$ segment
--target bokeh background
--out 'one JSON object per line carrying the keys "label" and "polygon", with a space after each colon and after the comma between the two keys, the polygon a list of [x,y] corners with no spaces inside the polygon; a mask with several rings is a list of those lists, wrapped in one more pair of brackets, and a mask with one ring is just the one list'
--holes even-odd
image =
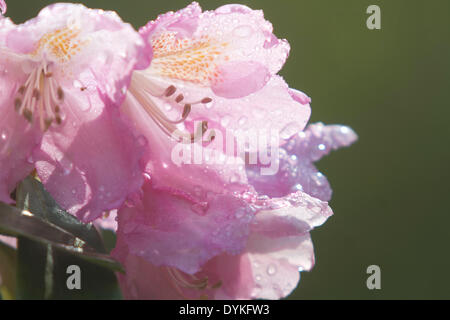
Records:
{"label": "bokeh background", "polygon": [[[347,124],[355,129],[361,139],[353,147],[333,153],[319,163],[319,168],[327,175],[335,191],[331,204],[335,214],[327,223],[312,233],[315,246],[316,265],[312,272],[302,274],[301,284],[289,299],[435,299],[450,298],[450,231],[450,214],[447,202],[449,192],[450,124],[450,0],[423,1],[401,0],[392,1],[362,0],[320,0],[248,1],[242,0],[238,2],[263,10],[267,19],[273,22],[276,36],[288,39],[291,45],[291,54],[281,73],[292,87],[300,89],[312,97],[312,121]],[[114,10],[137,28],[160,13],[185,7],[191,1],[173,0],[86,0],[81,2],[88,6]],[[18,23],[35,16],[42,7],[56,1],[24,0],[9,0],[8,16]],[[375,3],[381,7],[382,30],[368,30],[366,26],[366,7]],[[381,266],[381,290],[368,290],[366,286],[366,267],[372,264]],[[213,9],[230,1],[199,0],[203,9]]]}

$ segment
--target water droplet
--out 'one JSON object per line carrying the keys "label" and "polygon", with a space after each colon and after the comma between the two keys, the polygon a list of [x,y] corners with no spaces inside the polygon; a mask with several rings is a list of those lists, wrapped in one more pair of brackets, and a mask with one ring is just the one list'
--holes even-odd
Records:
{"label": "water droplet", "polygon": [[150,181],[151,181],[151,175],[147,172],[146,171],[143,175],[145,180]]}
{"label": "water droplet", "polygon": [[208,207],[208,203],[206,202],[199,202],[201,203],[196,203],[191,206],[191,209],[196,213],[200,215],[205,215]]}
{"label": "water droplet", "polygon": [[319,150],[324,151],[326,148],[327,147],[323,144],[319,144],[318,147]]}
{"label": "water droplet", "polygon": [[232,119],[231,116],[225,115],[227,116],[225,116],[220,120],[220,124],[224,127],[225,127],[230,123]]}
{"label": "water droplet", "polygon": [[66,175],[68,175],[72,172],[73,168],[73,164],[69,159],[65,158],[63,158],[60,162],[60,164],[63,170],[63,174]]}
{"label": "water droplet", "polygon": [[248,119],[248,118],[244,116],[240,118],[238,122],[239,125],[242,126],[246,124]]}
{"label": "water droplet", "polygon": [[142,135],[140,135],[137,139],[137,141],[138,145],[144,147],[142,146],[146,146],[148,142],[146,138]]}
{"label": "water droplet", "polygon": [[277,269],[275,265],[274,264],[270,264],[267,269],[267,274],[271,276],[272,276],[276,273]]}

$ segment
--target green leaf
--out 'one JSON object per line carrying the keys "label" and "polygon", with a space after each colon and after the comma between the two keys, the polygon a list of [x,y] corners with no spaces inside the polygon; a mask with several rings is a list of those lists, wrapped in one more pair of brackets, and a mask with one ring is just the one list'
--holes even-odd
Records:
{"label": "green leaf", "polygon": [[[122,266],[116,261],[111,258],[107,255],[102,253],[97,253],[94,249],[80,241],[80,239],[60,228],[35,216],[28,211],[23,211],[4,203],[0,202],[0,234],[22,238],[26,238],[45,245],[51,245],[58,249],[66,251],[92,262],[119,272],[124,272]],[[106,252],[106,249],[101,250]]]}
{"label": "green leaf", "polygon": [[92,224],[84,224],[75,217],[61,209],[49,193],[45,190],[40,182],[31,177],[28,177],[21,182],[16,191],[17,202],[17,206],[26,210],[32,211],[34,215],[59,227],[64,230],[81,239],[98,252],[106,253],[100,234]]}
{"label": "green leaf", "polygon": [[0,243],[0,276],[2,280],[2,284],[0,286],[0,296],[4,299],[14,299],[15,295],[16,281],[17,251],[13,248],[1,242]]}
{"label": "green leaf", "polygon": [[[16,189],[17,208],[0,202],[0,233],[18,237],[17,270],[17,285],[16,296],[20,299],[121,299],[121,294],[114,271],[124,272],[122,266],[106,254],[112,247],[116,235],[105,233],[101,235],[92,224],[84,224],[73,216],[62,210],[45,190],[40,182],[32,178],[27,178]],[[82,290],[69,290],[66,282],[69,276],[67,267],[74,265],[81,267],[82,277]],[[108,249],[103,245],[102,235],[108,241]]]}

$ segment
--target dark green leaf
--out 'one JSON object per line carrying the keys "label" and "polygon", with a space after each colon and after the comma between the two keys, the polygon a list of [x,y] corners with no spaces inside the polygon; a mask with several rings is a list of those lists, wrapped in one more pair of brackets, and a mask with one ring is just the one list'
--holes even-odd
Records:
{"label": "dark green leaf", "polygon": [[34,215],[59,227],[80,239],[81,239],[98,252],[102,253],[106,253],[102,240],[96,228],[91,224],[84,224],[75,217],[61,209],[55,201],[43,187],[41,183],[32,177],[28,177],[19,184],[16,194],[17,200],[17,207],[33,212]]}
{"label": "dark green leaf", "polygon": [[0,294],[5,298],[9,298],[13,299],[15,296],[16,281],[17,251],[13,248],[0,242],[0,276],[2,280],[2,284],[0,286]]}

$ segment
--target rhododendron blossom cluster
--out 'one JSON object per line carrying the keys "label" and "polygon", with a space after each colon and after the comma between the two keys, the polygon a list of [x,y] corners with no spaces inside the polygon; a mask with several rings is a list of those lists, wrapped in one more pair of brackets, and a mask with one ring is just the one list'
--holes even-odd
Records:
{"label": "rhododendron blossom cluster", "polygon": [[[305,94],[289,87],[278,73],[287,59],[290,48],[288,42],[277,38],[262,12],[242,5],[227,5],[212,11],[203,11],[196,2],[179,11],[163,14],[137,31],[113,13],[73,4],[55,4],[43,9],[37,17],[21,25],[16,25],[8,18],[0,18],[0,201],[12,203],[10,195],[18,183],[35,169],[37,176],[59,205],[82,220],[117,229],[117,244],[111,255],[125,267],[125,273],[118,275],[124,297],[131,299],[278,299],[290,295],[300,280],[299,271],[309,271],[315,263],[310,231],[325,222],[333,213],[327,202],[331,197],[331,189],[324,175],[313,164],[332,150],[352,144],[358,137],[349,127],[338,125],[308,124],[311,99]],[[253,134],[260,143],[252,144],[241,140]],[[111,210],[117,210],[107,221],[103,216]],[[0,12],[6,12],[6,4],[0,0]],[[175,160],[182,153],[184,161]],[[268,167],[277,169],[267,174]]]}

